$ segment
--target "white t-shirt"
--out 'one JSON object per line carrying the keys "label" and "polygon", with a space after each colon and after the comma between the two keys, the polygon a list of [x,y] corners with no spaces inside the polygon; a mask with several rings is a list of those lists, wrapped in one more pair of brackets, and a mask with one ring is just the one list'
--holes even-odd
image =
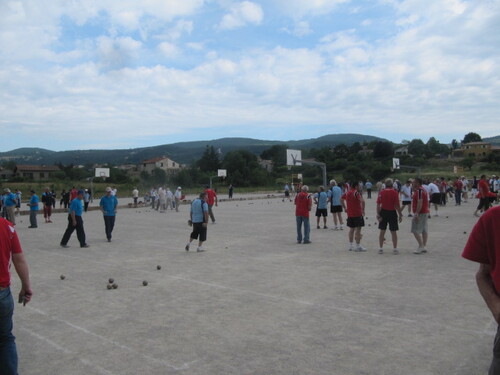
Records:
{"label": "white t-shirt", "polygon": [[402,199],[402,201],[410,201],[412,200],[411,189],[412,191],[411,186],[409,186],[405,184],[401,188],[401,192],[400,192]]}
{"label": "white t-shirt", "polygon": [[440,191],[437,185],[431,182],[428,186],[429,189],[428,190],[429,195],[435,194],[436,193],[440,193]]}

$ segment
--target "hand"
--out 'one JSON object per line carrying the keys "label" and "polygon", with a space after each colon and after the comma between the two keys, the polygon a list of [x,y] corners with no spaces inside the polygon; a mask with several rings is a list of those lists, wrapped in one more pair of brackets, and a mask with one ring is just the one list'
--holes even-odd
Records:
{"label": "hand", "polygon": [[414,221],[417,222],[418,222],[418,214],[415,214],[413,218]]}
{"label": "hand", "polygon": [[73,220],[72,224],[75,228],[77,225],[77,224],[76,220]]}
{"label": "hand", "polygon": [[401,223],[403,219],[403,217],[401,214],[399,217],[399,223]]}
{"label": "hand", "polygon": [[31,299],[33,294],[30,288],[25,288],[27,289],[22,288],[19,294],[19,300],[20,304],[22,302],[24,307]]}
{"label": "hand", "polygon": [[208,223],[204,222],[202,225],[202,227],[206,228]]}

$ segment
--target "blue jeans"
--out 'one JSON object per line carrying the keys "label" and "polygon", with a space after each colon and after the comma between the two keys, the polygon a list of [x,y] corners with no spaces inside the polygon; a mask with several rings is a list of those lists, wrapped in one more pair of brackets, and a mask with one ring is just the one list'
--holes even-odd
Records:
{"label": "blue jeans", "polygon": [[13,325],[13,319],[14,303],[10,288],[5,289],[0,291],[0,371],[1,375],[16,375],[18,362],[17,352],[15,342],[15,338],[12,333]]}
{"label": "blue jeans", "polygon": [[[309,217],[297,216],[296,215],[297,231],[297,241],[301,243],[303,238],[304,242],[308,242],[310,240],[309,235],[310,237],[310,226]],[[304,237],[302,235],[302,223],[304,227]]]}

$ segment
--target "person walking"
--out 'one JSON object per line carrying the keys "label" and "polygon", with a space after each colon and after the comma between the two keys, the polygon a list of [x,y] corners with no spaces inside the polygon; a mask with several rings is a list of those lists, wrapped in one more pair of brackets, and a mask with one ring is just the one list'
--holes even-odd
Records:
{"label": "person walking", "polygon": [[[342,195],[341,200],[342,205],[347,214],[347,225],[350,229],[348,234],[349,244],[349,251],[362,252],[368,250],[360,244],[362,237],[361,230],[364,225],[365,207],[365,202],[361,194],[358,190],[358,181],[353,181],[348,191]],[[355,240],[356,245],[353,244]]]}
{"label": "person walking", "polygon": [[476,196],[480,201],[473,215],[479,217],[478,211],[482,211],[484,212],[488,210],[490,206],[490,197],[495,196],[494,194],[490,192],[488,182],[486,175],[482,174],[478,183],[478,192]]}
{"label": "person walking", "polygon": [[25,259],[21,245],[16,231],[13,225],[5,219],[0,218],[0,374],[5,375],[17,375],[18,365],[18,355],[14,335],[12,335],[13,325],[14,300],[10,288],[11,283],[10,268],[12,262],[17,273],[21,281],[21,288],[19,294],[19,301],[25,305],[32,300],[33,293],[31,289],[28,264]]}
{"label": "person walking", "polygon": [[495,207],[484,213],[479,219],[475,225],[470,235],[461,256],[471,261],[479,263],[479,268],[476,274],[476,280],[479,291],[498,326],[496,336],[494,340],[493,357],[488,374],[492,375],[496,375],[500,374],[500,275],[498,271],[500,268],[500,232],[498,229],[500,226],[500,207]]}
{"label": "person walking", "polygon": [[207,226],[209,214],[209,207],[207,201],[207,194],[203,192],[199,194],[199,198],[194,200],[191,205],[190,214],[190,221],[193,229],[190,235],[189,240],[185,247],[186,252],[190,250],[190,245],[192,241],[196,240],[200,241],[198,243],[197,252],[202,252],[206,250],[202,246],[207,238]]}
{"label": "person walking", "polygon": [[42,194],[42,198],[44,215],[45,223],[52,223],[51,219],[52,207],[54,202],[54,198],[48,187],[46,187],[44,193]]}
{"label": "person walking", "polygon": [[413,187],[412,208],[414,215],[412,222],[411,230],[418,244],[418,249],[414,251],[414,254],[428,253],[426,248],[428,237],[428,226],[427,222],[429,214],[429,204],[428,193],[422,186],[422,180],[419,178],[415,178],[413,182]]}
{"label": "person walking", "polygon": [[401,223],[402,219],[402,211],[399,199],[399,194],[397,190],[393,189],[393,180],[388,178],[385,182],[386,188],[380,192],[377,198],[377,204],[376,208],[377,212],[377,220],[380,222],[378,227],[380,231],[379,236],[379,254],[383,254],[383,246],[385,239],[385,234],[387,229],[387,225],[389,225],[393,246],[393,254],[399,254],[397,232],[399,229],[398,223]]}
{"label": "person walking", "polygon": [[66,248],[70,247],[67,244],[74,230],[78,231],[77,232],[77,237],[81,248],[88,248],[89,246],[86,242],[86,237],[84,229],[82,216],[83,212],[83,201],[84,191],[80,189],[77,193],[77,198],[73,199],[70,204],[68,218],[68,225],[66,230],[60,243],[60,247]]}
{"label": "person walking", "polygon": [[323,217],[323,229],[327,229],[327,225],[326,225],[328,213],[327,207],[328,203],[328,196],[326,192],[324,190],[324,186],[319,186],[318,191],[319,192],[314,195],[314,201],[317,206],[316,211],[317,225],[317,229],[320,229],[320,218]]}
{"label": "person walking", "polygon": [[108,242],[111,242],[112,236],[112,232],[114,228],[117,209],[118,201],[115,195],[112,195],[112,191],[110,187],[106,187],[106,195],[103,196],[100,201],[100,209],[103,214],[104,221],[105,225],[105,231],[106,237]]}
{"label": "person walking", "polygon": [[29,202],[28,205],[30,208],[30,224],[29,228],[37,228],[37,216],[39,208],[39,198],[36,194],[34,190],[31,190],[30,193],[31,193],[31,197]]}
{"label": "person walking", "polygon": [[[298,243],[310,244],[310,223],[309,219],[310,211],[312,207],[312,199],[308,192],[309,189],[307,185],[302,185],[300,193],[298,193],[294,199],[294,202],[296,207],[295,214],[296,218],[297,240]],[[304,229],[304,233],[302,235],[302,225]]]}
{"label": "person walking", "polygon": [[207,185],[205,191],[207,195],[207,200],[209,211],[209,215],[212,222],[213,223],[215,223],[215,218],[213,212],[213,207],[215,203],[216,208],[218,205],[218,200],[216,192]]}

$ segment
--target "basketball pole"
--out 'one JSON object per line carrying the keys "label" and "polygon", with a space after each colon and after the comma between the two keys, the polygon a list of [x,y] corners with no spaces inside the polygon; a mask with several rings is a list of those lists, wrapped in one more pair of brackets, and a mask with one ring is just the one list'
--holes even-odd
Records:
{"label": "basketball pole", "polygon": [[309,161],[298,160],[294,159],[294,164],[299,163],[307,164],[312,165],[316,165],[321,167],[323,176],[323,185],[325,188],[326,190],[327,185],[327,181],[326,164],[321,162]]}

